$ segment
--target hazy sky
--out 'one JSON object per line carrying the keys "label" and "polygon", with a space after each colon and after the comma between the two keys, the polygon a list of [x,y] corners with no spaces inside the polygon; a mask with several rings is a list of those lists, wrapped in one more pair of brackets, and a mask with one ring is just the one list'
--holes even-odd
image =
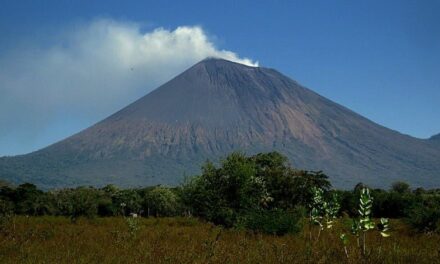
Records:
{"label": "hazy sky", "polygon": [[440,132],[440,1],[220,1],[77,1],[16,1],[2,0],[0,10],[0,156],[26,153],[48,145],[79,131],[109,115],[150,91],[196,62],[208,56],[218,56],[243,63],[275,68],[313,90],[385,126],[416,137],[425,138]]}

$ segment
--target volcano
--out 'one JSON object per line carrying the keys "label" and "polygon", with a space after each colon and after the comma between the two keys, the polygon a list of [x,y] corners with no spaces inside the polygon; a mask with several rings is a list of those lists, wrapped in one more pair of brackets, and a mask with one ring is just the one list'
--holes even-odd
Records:
{"label": "volcano", "polygon": [[379,125],[344,107],[321,96],[275,70],[261,67],[251,67],[220,59],[209,58],[198,63],[150,93],[100,122],[66,139],[33,153],[0,159],[0,178],[13,183],[32,182],[43,188],[66,187],[85,185],[101,186],[111,184],[127,187],[162,184],[175,185],[182,182],[183,178],[199,172],[201,164],[208,159],[215,161],[233,151],[242,151],[248,154],[270,151],[278,151],[287,156],[293,167],[310,170],[323,170],[330,178],[333,185],[340,188],[351,188],[357,183],[362,182],[371,186],[386,188],[394,181],[406,181],[413,186],[440,187],[440,147],[438,136],[428,139],[420,139],[408,136]]}

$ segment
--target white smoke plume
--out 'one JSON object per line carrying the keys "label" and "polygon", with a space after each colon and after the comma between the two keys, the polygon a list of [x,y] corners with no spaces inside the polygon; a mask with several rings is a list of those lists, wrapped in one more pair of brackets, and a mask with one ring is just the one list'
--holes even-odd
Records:
{"label": "white smoke plume", "polygon": [[0,155],[23,153],[45,146],[95,122],[117,110],[153,89],[195,63],[207,57],[217,57],[252,66],[259,64],[247,58],[241,58],[234,52],[217,48],[200,26],[182,26],[172,30],[157,28],[148,32],[142,32],[139,24],[105,19],[100,19],[80,26],[72,27],[53,39],[49,45],[42,45],[31,43],[8,53],[0,58],[0,124]]}

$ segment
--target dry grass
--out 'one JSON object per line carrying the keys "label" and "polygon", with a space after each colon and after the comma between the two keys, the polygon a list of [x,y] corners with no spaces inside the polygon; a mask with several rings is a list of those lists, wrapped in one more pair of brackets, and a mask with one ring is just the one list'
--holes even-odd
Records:
{"label": "dry grass", "polygon": [[[380,241],[380,237],[374,232],[368,238],[370,254],[363,261],[356,247],[356,241],[351,237],[349,248],[350,259],[346,258],[338,235],[346,221],[341,221],[332,233],[324,232],[318,242],[310,247],[307,240],[308,234],[307,227],[302,234],[279,237],[267,235],[253,234],[235,230],[226,230],[192,219],[179,218],[139,219],[138,230],[129,228],[126,220],[122,218],[99,218],[91,220],[81,219],[76,223],[71,223],[68,219],[59,217],[18,217],[0,234],[0,263],[222,263],[380,263],[440,263],[440,235],[431,235],[411,234],[400,221],[391,221],[391,225],[395,227],[390,238]],[[379,256],[379,246],[382,242],[382,248]]]}

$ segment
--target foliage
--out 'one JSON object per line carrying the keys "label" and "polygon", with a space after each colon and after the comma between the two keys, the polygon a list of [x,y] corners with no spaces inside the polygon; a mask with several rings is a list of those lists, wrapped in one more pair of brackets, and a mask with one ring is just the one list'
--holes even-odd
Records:
{"label": "foliage", "polygon": [[83,216],[91,218],[97,215],[98,205],[98,194],[93,188],[81,187],[74,189],[66,189],[54,192],[54,196],[56,201],[56,205],[60,214],[70,216],[71,220],[75,222],[79,216]]}
{"label": "foliage", "polygon": [[261,179],[255,177],[255,168],[252,162],[243,155],[239,153],[233,153],[224,160],[223,159],[221,168],[216,168],[212,163],[208,162],[203,166],[203,172],[201,176],[195,177],[187,182],[183,187],[183,191],[186,195],[184,201],[191,207],[194,214],[213,222],[217,224],[221,224],[230,227],[235,223],[238,212],[245,210],[258,208],[266,193],[265,188]]}
{"label": "foliage", "polygon": [[140,222],[139,218],[135,217],[127,217],[125,218],[128,229],[129,234],[131,238],[135,238],[137,235],[140,229]]}
{"label": "foliage", "polygon": [[408,183],[399,181],[398,182],[394,182],[392,185],[392,191],[394,191],[400,194],[408,193],[412,190],[410,190],[410,185]]}
{"label": "foliage", "polygon": [[4,200],[0,198],[0,232],[2,232],[6,230],[7,229],[13,215],[12,204],[8,201]]}
{"label": "foliage", "polygon": [[120,210],[121,214],[125,216],[131,214],[129,213],[134,213],[139,214],[141,210],[142,199],[141,197],[136,190],[132,189],[126,189],[124,190],[119,190],[111,196],[114,204],[120,207]]}
{"label": "foliage", "polygon": [[288,233],[292,234],[297,233],[302,229],[301,220],[303,216],[301,209],[292,210],[284,211],[286,210],[277,209],[265,210],[259,209],[249,211],[242,215],[238,220],[235,226],[240,229],[245,229],[269,234],[278,235],[283,235]]}
{"label": "foliage", "polygon": [[334,219],[336,219],[340,206],[338,200],[337,194],[333,193],[330,200],[324,199],[324,191],[320,188],[312,187],[313,197],[312,201],[310,205],[310,219],[313,224],[319,225],[321,230],[325,228],[329,229],[332,227]]}
{"label": "foliage", "polygon": [[416,230],[422,232],[436,232],[440,233],[440,196],[435,196],[434,200],[433,198],[429,199],[426,198],[408,210],[408,216],[406,219],[407,223]]}
{"label": "foliage", "polygon": [[[371,216],[373,204],[373,199],[370,193],[370,189],[366,187],[363,187],[360,192],[359,205],[358,209],[359,217],[358,219],[354,219],[351,228],[351,233],[355,236],[357,240],[357,244],[362,254],[362,257],[365,258],[367,253],[367,233],[370,231],[375,229],[375,223]],[[389,220],[385,218],[381,218],[377,228],[382,238],[390,237],[389,230]],[[344,232],[340,237],[340,238],[344,245],[344,250],[347,257],[348,257],[348,252],[346,246],[348,243],[348,238]],[[381,247],[379,247],[379,255],[381,252]],[[359,239],[362,238],[362,240]]]}
{"label": "foliage", "polygon": [[193,214],[209,221],[229,227],[234,226],[239,218],[248,212],[277,209],[286,210],[292,209],[304,201],[311,200],[311,187],[328,188],[330,185],[325,175],[321,172],[315,172],[297,171],[286,164],[287,159],[279,153],[273,152],[248,157],[241,153],[235,152],[223,159],[219,167],[208,161],[202,168],[202,174],[188,180],[182,187],[182,200],[191,210]]}
{"label": "foliage", "polygon": [[378,230],[379,230],[382,237],[388,237],[391,235],[388,233],[390,229],[389,224],[389,219],[385,218],[381,218],[380,221],[380,223],[378,225]]}
{"label": "foliage", "polygon": [[174,216],[179,208],[179,204],[177,195],[171,189],[163,187],[158,186],[152,190],[147,193],[144,198],[144,204],[147,209],[147,214],[157,216]]}
{"label": "foliage", "polygon": [[370,190],[368,188],[364,188],[361,192],[359,207],[358,211],[360,216],[359,223],[360,229],[365,232],[366,232],[374,228],[374,223],[371,218],[371,212],[373,201],[373,199],[370,194]]}
{"label": "foliage", "polygon": [[[232,153],[217,164],[208,161],[204,164],[200,175],[190,178],[183,184],[175,189],[161,186],[129,189],[120,189],[112,184],[102,188],[84,187],[46,191],[42,191],[32,184],[26,183],[16,186],[0,183],[0,202],[3,208],[7,208],[10,215],[59,215],[68,216],[74,221],[80,217],[115,216],[134,214],[145,216],[168,216],[193,215],[208,221],[230,227],[235,226],[239,218],[249,212],[265,210],[271,211],[276,210],[290,211],[299,206],[309,206],[313,201],[316,189],[322,190],[324,204],[317,205],[314,211],[316,223],[323,227],[332,224],[331,208],[333,197],[337,195],[341,214],[354,218],[358,217],[358,199],[366,184],[358,183],[353,190],[332,190],[327,177],[322,171],[308,171],[295,169],[289,165],[286,157],[276,152],[270,152],[247,156],[241,153]],[[390,190],[370,189],[370,197],[375,199],[370,209],[372,215],[378,218],[406,218],[411,227],[420,232],[433,232],[438,230],[440,189],[426,190],[422,188],[411,189],[409,185],[403,182],[397,182],[392,185]]]}
{"label": "foliage", "polygon": [[[355,243],[347,243],[348,259],[341,247],[340,237],[332,232],[323,232],[321,238],[315,246],[315,250],[310,255],[304,239],[308,230],[301,230],[299,234],[280,236],[242,231],[235,229],[220,229],[209,223],[191,218],[138,218],[140,229],[131,237],[126,222],[122,217],[110,217],[89,219],[79,218],[75,225],[66,217],[30,217],[18,216],[15,220],[15,228],[6,233],[0,233],[0,264],[23,263],[103,263],[155,263],[159,264],[172,263],[209,263],[213,264],[234,263],[287,263],[291,264],[314,263],[350,263],[377,264],[410,263],[425,264],[438,263],[438,246],[440,242],[440,234],[411,234],[407,226],[401,220],[391,220],[392,228],[401,231],[393,233],[390,239],[381,239],[373,233],[368,234],[369,247],[376,249],[363,259]],[[338,231],[345,228],[344,221],[336,220],[332,230]],[[383,247],[380,255],[378,248]]]}

